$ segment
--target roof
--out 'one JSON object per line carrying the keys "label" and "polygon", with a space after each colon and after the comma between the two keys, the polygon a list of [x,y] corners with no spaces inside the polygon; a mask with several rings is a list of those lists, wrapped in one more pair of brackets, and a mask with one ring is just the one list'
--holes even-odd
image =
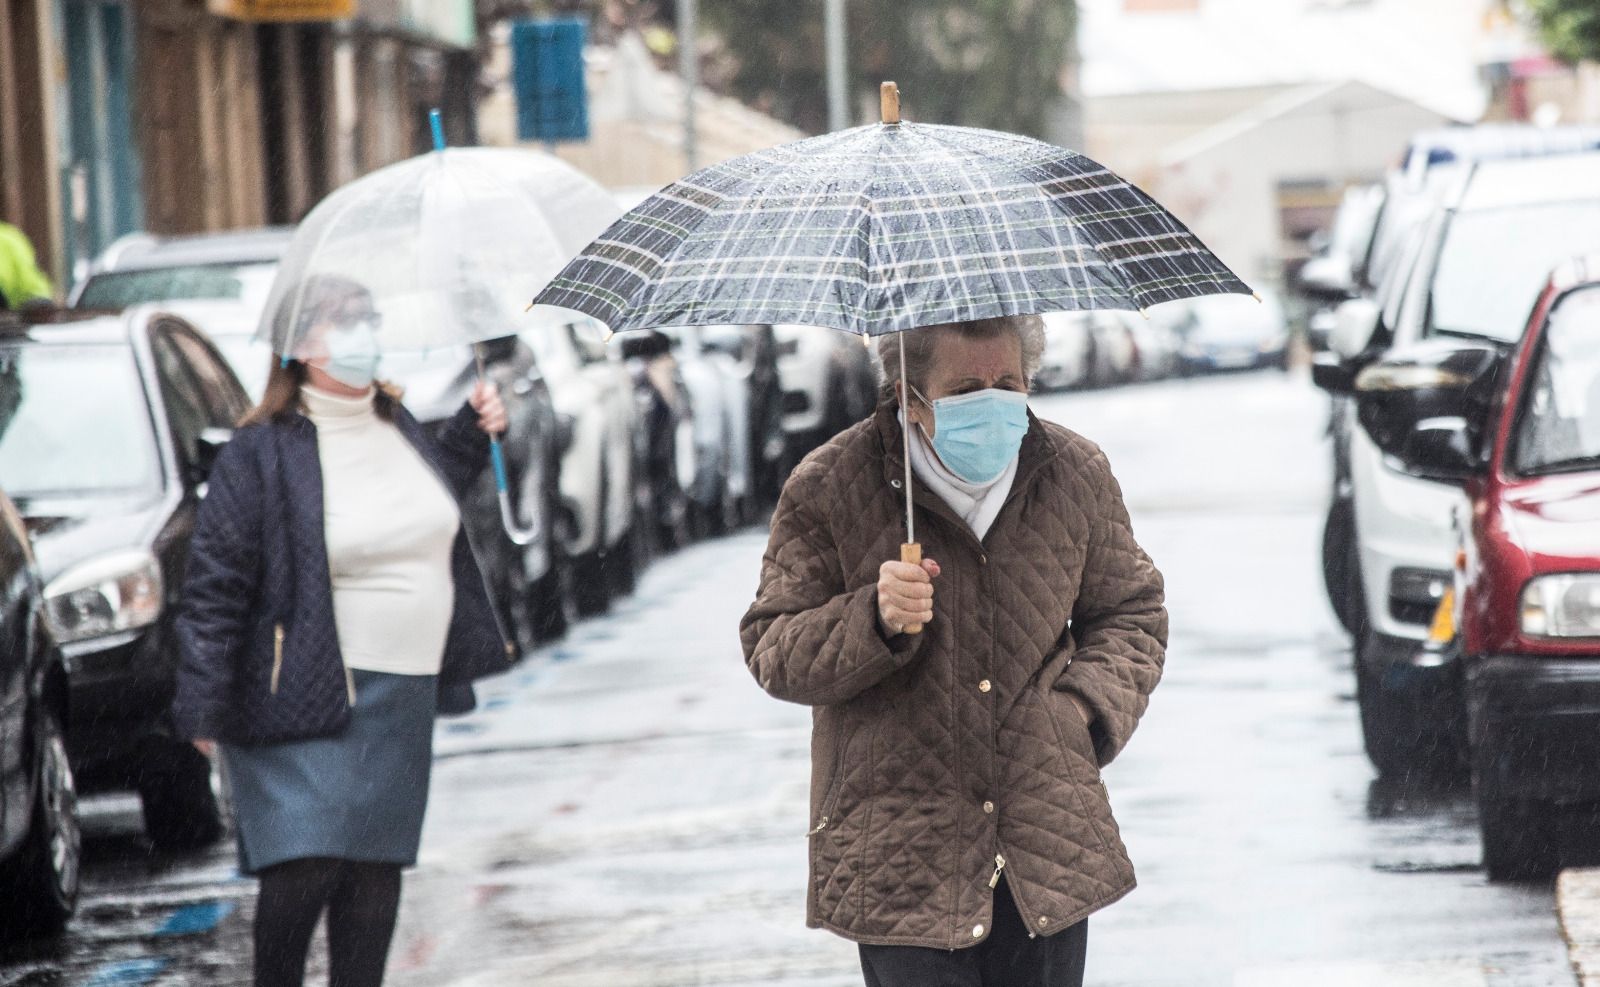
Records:
{"label": "roof", "polygon": [[153,269],[208,264],[233,264],[276,261],[283,255],[293,235],[293,227],[266,227],[171,237],[160,237],[149,234],[133,234],[117,240],[96,260],[94,272]]}
{"label": "roof", "polygon": [[128,324],[121,313],[83,312],[62,309],[39,312],[7,313],[0,321],[0,344],[20,341],[53,344],[91,344],[124,343],[129,339]]}
{"label": "roof", "polygon": [[1472,212],[1508,207],[1591,199],[1600,200],[1600,152],[1586,152],[1543,157],[1487,161],[1476,166],[1458,206],[1458,212]]}
{"label": "roof", "polygon": [[1412,138],[1404,168],[1407,178],[1415,185],[1420,183],[1421,175],[1430,168],[1460,160],[1484,160],[1527,157],[1587,150],[1600,150],[1600,126],[1574,126],[1540,127],[1524,124],[1485,124],[1468,127],[1443,128],[1419,132]]}

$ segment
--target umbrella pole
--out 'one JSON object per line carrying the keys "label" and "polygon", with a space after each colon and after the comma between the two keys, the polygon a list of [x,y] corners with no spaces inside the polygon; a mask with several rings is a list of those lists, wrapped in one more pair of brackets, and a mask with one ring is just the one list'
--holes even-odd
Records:
{"label": "umbrella pole", "polygon": [[[922,560],[921,545],[915,541],[912,484],[913,479],[910,452],[911,446],[910,431],[912,424],[909,411],[909,383],[906,375],[905,348],[905,339],[903,335],[897,342],[900,374],[900,395],[902,426],[907,541],[901,545],[901,562],[919,565]],[[922,632],[923,624],[910,624],[904,626],[903,633],[916,634]]]}

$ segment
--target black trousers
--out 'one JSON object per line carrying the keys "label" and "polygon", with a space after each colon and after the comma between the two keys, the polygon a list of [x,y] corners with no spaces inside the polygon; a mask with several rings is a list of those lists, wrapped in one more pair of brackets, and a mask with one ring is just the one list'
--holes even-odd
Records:
{"label": "black trousers", "polygon": [[1030,937],[1004,881],[995,891],[993,923],[988,938],[975,947],[953,950],[899,946],[865,945],[859,946],[866,987],[1082,987],[1087,947],[1087,919],[1054,935]]}

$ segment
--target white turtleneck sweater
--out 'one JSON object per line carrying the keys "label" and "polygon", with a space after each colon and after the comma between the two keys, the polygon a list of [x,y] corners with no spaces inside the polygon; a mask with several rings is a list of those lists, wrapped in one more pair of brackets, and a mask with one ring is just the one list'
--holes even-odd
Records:
{"label": "white turtleneck sweater", "polygon": [[460,525],[459,509],[438,475],[393,424],[377,417],[371,393],[359,398],[343,398],[307,386],[301,389],[302,404],[317,429],[323,484],[325,530],[337,634],[345,663],[350,668],[406,675],[438,674],[453,610],[452,547]]}
{"label": "white turtleneck sweater", "polygon": [[1008,496],[1017,472],[1019,458],[1015,456],[998,477],[984,484],[974,484],[955,475],[940,460],[930,447],[922,429],[913,425],[910,447],[912,468],[917,477],[947,504],[969,527],[980,541],[992,525]]}

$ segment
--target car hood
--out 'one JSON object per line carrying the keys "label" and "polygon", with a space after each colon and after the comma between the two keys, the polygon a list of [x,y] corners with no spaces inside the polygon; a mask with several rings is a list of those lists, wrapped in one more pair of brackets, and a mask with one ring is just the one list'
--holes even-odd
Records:
{"label": "car hood", "polygon": [[1503,509],[1507,528],[1532,559],[1537,571],[1574,571],[1600,568],[1600,471],[1585,472],[1542,477],[1521,482],[1506,493]]}
{"label": "car hood", "polygon": [[148,505],[117,504],[111,507],[99,502],[65,501],[30,506],[23,517],[32,540],[41,577],[47,583],[75,565],[114,551],[149,546],[163,512],[159,501]]}

